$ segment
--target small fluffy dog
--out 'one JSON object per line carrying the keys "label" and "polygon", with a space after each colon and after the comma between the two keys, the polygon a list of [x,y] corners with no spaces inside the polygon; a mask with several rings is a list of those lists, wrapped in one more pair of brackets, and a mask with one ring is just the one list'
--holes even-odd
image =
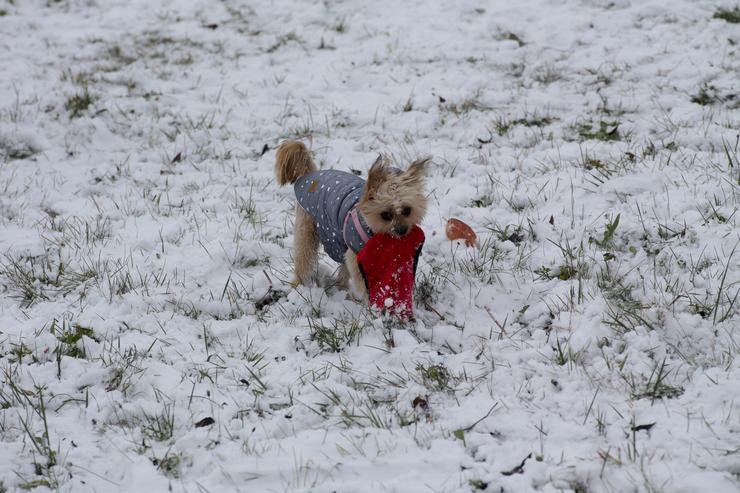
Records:
{"label": "small fluffy dog", "polygon": [[425,190],[425,168],[430,158],[416,160],[404,171],[391,166],[380,156],[370,168],[367,181],[353,174],[335,170],[319,171],[305,145],[296,141],[287,141],[278,148],[276,159],[276,177],[279,185],[293,184],[297,199],[294,229],[294,285],[308,283],[316,272],[319,241],[331,258],[341,264],[336,284],[346,288],[349,280],[360,295],[367,300],[367,292],[357,261],[357,254],[373,234],[385,233],[401,238],[422,221],[427,209]]}

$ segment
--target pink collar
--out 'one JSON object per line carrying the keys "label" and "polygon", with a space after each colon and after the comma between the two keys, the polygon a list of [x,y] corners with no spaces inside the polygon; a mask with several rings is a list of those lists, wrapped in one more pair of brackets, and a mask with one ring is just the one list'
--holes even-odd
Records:
{"label": "pink collar", "polygon": [[344,220],[342,232],[343,236],[345,236],[345,244],[346,242],[346,229],[350,218],[352,219],[355,229],[362,240],[363,244],[369,240],[369,236],[367,235],[358,215],[357,206],[354,206],[345,217]]}

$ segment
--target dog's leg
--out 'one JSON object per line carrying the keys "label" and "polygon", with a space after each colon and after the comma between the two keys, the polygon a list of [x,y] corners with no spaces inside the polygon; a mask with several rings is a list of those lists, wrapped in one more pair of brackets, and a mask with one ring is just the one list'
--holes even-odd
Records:
{"label": "dog's leg", "polygon": [[315,278],[317,270],[317,264],[319,241],[318,233],[313,219],[300,205],[296,204],[295,226],[294,237],[294,246],[293,250],[295,277],[292,282],[294,286],[300,284],[306,285],[311,279]]}
{"label": "dog's leg", "polygon": [[335,285],[337,288],[346,290],[348,288],[350,279],[349,272],[347,268],[345,263],[342,263],[339,268],[337,274],[335,282]]}
{"label": "dog's leg", "polygon": [[364,280],[359,268],[355,252],[350,249],[349,248],[345,254],[345,262],[344,264],[349,275],[350,280],[355,292],[360,296],[357,297],[367,303],[369,299]]}

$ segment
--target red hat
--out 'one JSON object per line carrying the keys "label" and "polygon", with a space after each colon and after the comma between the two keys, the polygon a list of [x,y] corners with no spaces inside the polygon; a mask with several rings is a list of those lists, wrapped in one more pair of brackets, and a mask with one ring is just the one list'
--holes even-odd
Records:
{"label": "red hat", "polygon": [[401,237],[395,237],[388,234],[376,234],[369,238],[364,247],[357,254],[358,264],[363,275],[368,292],[371,306],[397,315],[404,318],[411,318],[413,314],[413,295],[415,274],[417,263],[425,238],[423,231],[415,225],[409,233]]}

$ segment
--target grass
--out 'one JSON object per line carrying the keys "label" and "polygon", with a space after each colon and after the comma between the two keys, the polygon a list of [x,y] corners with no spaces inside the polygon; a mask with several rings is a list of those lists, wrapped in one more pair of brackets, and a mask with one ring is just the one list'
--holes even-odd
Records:
{"label": "grass", "polygon": [[504,136],[508,134],[514,127],[519,126],[539,128],[545,127],[553,123],[554,119],[550,116],[544,115],[539,115],[536,111],[530,114],[526,114],[522,117],[514,118],[509,118],[505,116],[500,116],[493,122],[493,128],[497,135]]}
{"label": "grass", "polygon": [[721,103],[725,101],[725,98],[721,96],[718,90],[714,85],[707,83],[703,83],[699,88],[699,90],[690,97],[691,102],[704,106],[708,106]]}
{"label": "grass", "polygon": [[622,376],[627,384],[634,399],[643,399],[647,398],[653,400],[667,398],[675,398],[681,396],[685,390],[682,387],[669,384],[668,379],[671,371],[666,365],[666,360],[664,359],[659,363],[655,364],[647,378],[641,377],[637,377],[634,375]]}
{"label": "grass", "polygon": [[176,453],[168,453],[161,458],[152,458],[151,460],[153,465],[155,466],[167,476],[174,479],[177,479],[181,477],[181,467],[184,455]]}
{"label": "grass", "polygon": [[84,115],[95,101],[95,99],[86,86],[82,91],[75,94],[68,98],[65,104],[65,108],[70,114],[70,118],[78,118]]}
{"label": "grass", "polygon": [[726,22],[735,24],[740,23],[740,6],[736,6],[731,8],[718,8],[713,15],[713,18],[722,20]]}
{"label": "grass", "polygon": [[[723,80],[697,76],[709,59],[694,23],[676,24],[697,43],[677,49],[665,23],[665,42],[648,55],[665,61],[679,55],[698,61],[698,72],[672,84],[652,66],[567,64],[583,49],[531,51],[538,36],[527,23],[489,25],[496,51],[468,47],[430,52],[419,36],[400,38],[396,19],[355,21],[346,5],[314,9],[307,25],[299,15],[269,23],[268,14],[228,2],[225,17],[161,10],[125,35],[112,23],[111,42],[93,37],[74,58],[52,42],[48,81],[17,80],[0,113],[0,297],[0,440],[13,456],[13,464],[0,466],[1,491],[110,487],[90,471],[103,471],[106,454],[92,453],[89,465],[78,462],[79,451],[115,443],[119,457],[173,485],[198,485],[208,467],[233,476],[235,461],[250,462],[244,476],[256,491],[268,488],[261,464],[273,464],[285,490],[320,488],[341,479],[340,463],[371,464],[378,488],[387,487],[382,465],[406,456],[416,463],[428,489],[443,490],[428,466],[442,447],[450,457],[438,470],[470,490],[485,491],[538,475],[543,489],[679,489],[679,476],[663,484],[661,464],[670,461],[691,474],[728,474],[720,457],[736,455],[730,427],[737,415],[730,407],[696,407],[697,392],[721,403],[740,355],[735,327],[740,309],[736,239],[740,180],[732,94]],[[304,137],[320,167],[366,171],[377,153],[438,156],[428,174],[426,241],[415,279],[415,322],[382,325],[342,288],[322,284],[289,289],[293,199],[291,190],[274,186],[274,151],[286,136]],[[444,239],[444,219],[464,216],[479,236],[480,248],[467,248]],[[455,11],[435,28],[447,37],[458,18],[489,22],[473,7]],[[315,438],[311,458],[292,458],[283,453],[308,433]],[[577,435],[592,451],[562,462],[559,453]],[[662,411],[653,428],[631,416],[634,407]],[[256,56],[261,69],[250,80],[215,76],[247,70]],[[686,456],[675,452],[681,440],[700,444],[702,436],[712,438]],[[190,26],[190,40],[164,32],[156,26]],[[500,405],[476,427],[481,403]],[[362,101],[339,96],[359,83]],[[525,413],[542,415],[529,424],[512,419]],[[321,255],[321,278],[336,266]],[[716,56],[716,70],[728,70],[729,57]],[[43,95],[54,84],[69,92]],[[22,135],[31,128],[41,144]],[[195,428],[208,415],[214,424]]]}
{"label": "grass", "polygon": [[7,257],[0,265],[0,277],[5,279],[7,288],[11,295],[20,302],[22,306],[29,307],[38,302],[49,299],[48,291],[49,287],[59,283],[61,272],[57,268],[56,273],[50,259],[41,257]]}
{"label": "grass", "polygon": [[37,154],[40,151],[30,144],[30,143],[18,140],[13,140],[7,137],[2,139],[0,136],[0,158],[10,161],[13,160],[20,160],[29,158]]}
{"label": "grass", "polygon": [[[49,429],[49,418],[47,406],[48,400],[45,394],[47,388],[35,385],[33,390],[28,390],[20,387],[7,370],[3,376],[3,385],[0,389],[0,398],[3,403],[2,408],[8,409],[17,408],[18,420],[23,433],[32,446],[34,471],[37,479],[28,479],[19,474],[21,481],[19,485],[20,489],[31,489],[41,486],[45,486],[52,489],[58,488],[60,483],[56,468],[60,450],[52,445],[52,440]],[[20,409],[25,410],[24,414],[20,414]]]}
{"label": "grass", "polygon": [[623,140],[624,136],[620,133],[619,129],[620,123],[616,121],[610,121],[600,120],[597,125],[591,122],[580,122],[575,124],[572,128],[578,136],[580,140],[595,140],[609,142]]}
{"label": "grass", "polygon": [[334,352],[338,352],[350,345],[358,343],[359,339],[367,327],[367,323],[355,318],[349,317],[344,317],[328,320],[318,317],[308,317],[308,324],[310,332],[310,338],[316,342],[322,350]]}
{"label": "grass", "polygon": [[112,341],[105,343],[100,355],[99,360],[103,368],[107,369],[108,373],[107,379],[104,382],[105,392],[120,391],[124,396],[131,395],[136,385],[143,376],[146,369],[146,360],[149,356],[153,348],[156,341],[153,341],[147,349],[141,350],[135,346],[131,346],[123,349]]}
{"label": "grass", "polygon": [[651,330],[655,330],[655,323],[649,314],[649,306],[634,297],[635,286],[630,284],[626,279],[606,263],[604,267],[597,276],[597,285],[607,304],[607,309],[603,319],[604,323],[620,334],[634,331],[638,328],[643,327]]}
{"label": "grass", "polygon": [[621,214],[617,214],[612,220],[608,221],[606,225],[601,239],[593,239],[593,242],[598,246],[603,249],[610,249],[613,245],[614,236],[619,224]]}
{"label": "grass", "polygon": [[438,300],[445,286],[453,282],[450,278],[450,273],[445,269],[443,265],[434,265],[427,269],[421,269],[417,270],[414,295],[415,303],[420,306],[433,306]]}
{"label": "grass", "polygon": [[450,389],[449,385],[451,381],[451,376],[448,369],[443,364],[427,364],[419,363],[416,367],[416,371],[421,379],[422,383],[431,390],[436,391],[442,391]]}
{"label": "grass", "polygon": [[164,403],[160,412],[151,415],[146,413],[143,416],[144,422],[141,429],[144,436],[158,442],[164,442],[169,441],[174,437],[175,426],[174,405],[170,403]]}
{"label": "grass", "polygon": [[485,284],[490,284],[498,281],[503,268],[500,263],[508,256],[497,244],[492,237],[488,237],[480,243],[479,248],[465,248],[464,250],[456,252],[452,262],[452,269],[462,273],[466,276],[476,279]]}
{"label": "grass", "polygon": [[414,109],[412,96],[409,96],[409,97],[406,101],[402,107],[402,112],[409,112],[413,110]]}
{"label": "grass", "polygon": [[453,101],[440,97],[439,100],[438,106],[442,122],[446,122],[446,117],[450,115],[460,118],[466,116],[474,111],[483,111],[490,108],[482,101],[482,90],[477,90],[465,97],[457,101]]}
{"label": "grass", "polygon": [[291,43],[295,43],[302,44],[303,42],[301,38],[294,32],[290,32],[280,36],[279,35],[276,41],[265,50],[266,53],[273,53],[286,46]]}
{"label": "grass", "polygon": [[83,359],[87,358],[87,353],[84,342],[85,338],[98,342],[98,338],[96,337],[92,328],[86,327],[75,323],[71,323],[64,319],[60,322],[53,318],[49,331],[56,337],[58,343],[55,352],[57,355],[57,377],[61,378],[61,359],[63,356]]}

